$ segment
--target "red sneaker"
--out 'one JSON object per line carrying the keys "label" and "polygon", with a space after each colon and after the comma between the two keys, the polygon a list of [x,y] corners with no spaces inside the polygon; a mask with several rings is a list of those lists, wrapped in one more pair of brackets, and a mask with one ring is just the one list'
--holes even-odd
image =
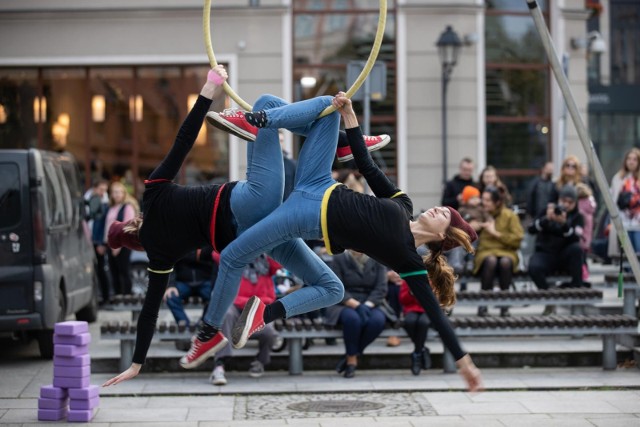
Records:
{"label": "red sneaker", "polygon": [[[364,135],[363,137],[366,145],[369,152],[375,151],[380,149],[387,145],[391,140],[390,136],[386,134],[375,136],[370,136]],[[345,162],[353,159],[353,156],[350,145],[345,147],[338,147],[337,152],[338,162]]]}
{"label": "red sneaker", "polygon": [[211,125],[245,140],[250,142],[255,141],[258,130],[258,128],[248,123],[245,117],[244,112],[238,109],[227,109],[220,113],[212,111],[206,114],[206,119]]}
{"label": "red sneaker", "polygon": [[196,337],[193,338],[190,349],[187,354],[180,359],[180,365],[185,369],[191,369],[197,367],[224,347],[228,342],[227,338],[220,332],[217,332],[210,340],[202,342]]}
{"label": "red sneaker", "polygon": [[235,324],[232,331],[232,346],[237,349],[244,347],[249,337],[253,334],[263,329],[265,325],[263,317],[265,305],[257,296],[252,296],[248,301],[243,310],[239,318]]}

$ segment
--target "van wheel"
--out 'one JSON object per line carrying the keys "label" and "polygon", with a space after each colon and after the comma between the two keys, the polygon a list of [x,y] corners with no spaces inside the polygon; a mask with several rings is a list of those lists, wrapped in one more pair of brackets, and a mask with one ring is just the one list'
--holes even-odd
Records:
{"label": "van wheel", "polygon": [[[44,330],[38,331],[36,336],[38,343],[40,354],[43,359],[52,359],[54,354],[53,333],[55,331],[48,329]],[[66,304],[63,293],[62,289],[60,288],[58,298],[58,304],[59,312],[57,321],[60,322],[65,320],[66,316]]]}
{"label": "van wheel", "polygon": [[97,289],[97,279],[95,275],[93,275],[93,287],[92,296],[90,301],[88,305],[76,312],[75,316],[78,321],[85,321],[89,323],[92,323],[96,321],[98,317],[98,312]]}

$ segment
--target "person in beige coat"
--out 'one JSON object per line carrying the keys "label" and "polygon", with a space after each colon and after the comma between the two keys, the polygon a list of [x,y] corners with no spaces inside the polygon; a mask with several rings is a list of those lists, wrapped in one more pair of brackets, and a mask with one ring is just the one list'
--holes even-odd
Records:
{"label": "person in beige coat", "polygon": [[[475,257],[474,268],[474,275],[480,274],[482,290],[491,290],[497,277],[501,290],[508,290],[512,282],[513,273],[517,271],[518,261],[518,250],[524,235],[524,232],[518,217],[513,211],[505,206],[504,199],[504,193],[499,187],[487,186],[482,193],[482,202],[485,209],[491,216],[489,220],[481,224],[481,229],[478,240],[478,246]],[[485,316],[489,313],[487,307],[481,306],[478,310],[478,316]],[[509,316],[508,307],[501,307],[501,316]]]}

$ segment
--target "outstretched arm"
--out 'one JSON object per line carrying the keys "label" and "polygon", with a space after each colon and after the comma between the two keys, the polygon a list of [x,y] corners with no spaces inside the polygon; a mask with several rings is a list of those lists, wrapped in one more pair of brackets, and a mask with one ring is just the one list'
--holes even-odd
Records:
{"label": "outstretched arm", "polygon": [[178,173],[186,157],[190,151],[197,137],[202,125],[203,120],[209,109],[217,87],[223,84],[227,77],[226,71],[222,65],[218,65],[213,69],[209,71],[207,82],[204,85],[196,102],[184,121],[169,152],[160,164],[149,176],[148,180],[173,180]]}
{"label": "outstretched arm", "polygon": [[357,166],[360,172],[365,178],[367,182],[376,196],[382,198],[390,198],[400,192],[400,191],[377,166],[374,162],[365,144],[357,118],[353,109],[351,101],[344,92],[339,92],[333,100],[333,104],[339,111],[344,121],[346,134]]}

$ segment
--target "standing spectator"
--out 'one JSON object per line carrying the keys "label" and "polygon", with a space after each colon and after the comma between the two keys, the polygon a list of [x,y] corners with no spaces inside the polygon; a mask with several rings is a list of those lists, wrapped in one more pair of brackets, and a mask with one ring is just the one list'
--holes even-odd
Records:
{"label": "standing spectator", "polygon": [[559,194],[558,204],[549,204],[545,213],[534,221],[529,227],[529,233],[537,235],[535,250],[530,260],[528,272],[538,289],[548,289],[547,276],[557,271],[567,271],[571,277],[571,287],[582,287],[582,270],[583,254],[579,244],[584,224],[584,220],[577,207],[577,192],[575,186],[568,184],[563,187]]}
{"label": "standing spectator", "polygon": [[533,179],[528,190],[526,208],[530,217],[534,219],[540,215],[546,210],[554,184],[552,183],[553,171],[553,162],[548,162],[540,169],[540,175]]}
{"label": "standing spectator", "polygon": [[592,191],[588,184],[582,183],[576,184],[576,190],[578,198],[578,211],[582,214],[584,222],[583,233],[580,240],[580,246],[583,252],[583,264],[582,268],[583,272],[582,277],[584,282],[589,281],[589,273],[587,261],[587,256],[590,251],[594,228],[594,214],[597,208],[597,204]]}
{"label": "standing spectator", "polygon": [[385,314],[377,307],[385,297],[387,286],[386,268],[366,255],[352,250],[348,250],[333,257],[332,268],[344,285],[345,291],[342,303],[326,308],[326,324],[331,325],[341,324],[343,328],[343,336],[346,349],[346,356],[339,363],[336,369],[339,373],[344,373],[345,379],[354,377],[358,361],[358,356],[362,354],[365,348],[378,337],[385,327],[386,319]]}
{"label": "standing spectator", "polygon": [[[213,251],[213,247],[205,247],[191,252],[181,259],[175,265],[174,270],[169,285],[166,290],[163,298],[171,311],[177,323],[183,322],[188,326],[191,322],[185,312],[183,305],[183,301],[192,296],[197,296],[201,297],[205,304],[209,302],[212,290],[214,275],[217,271],[217,262],[214,262]],[[206,311],[206,304],[204,310]]]}
{"label": "standing spectator", "polygon": [[[264,253],[257,258],[243,270],[239,290],[235,300],[228,310],[223,320],[222,332],[227,336],[231,336],[232,329],[249,299],[253,296],[257,296],[263,301],[270,304],[276,300],[273,276],[283,267]],[[259,350],[254,361],[250,363],[249,375],[254,378],[259,378],[264,374],[264,367],[271,362],[271,349],[277,338],[277,333],[272,323],[266,324],[264,328],[253,335],[258,341]],[[225,366],[232,356],[232,346],[227,345],[215,355],[215,366],[210,378],[212,385],[226,385]]]}
{"label": "standing spectator", "polygon": [[108,304],[110,300],[110,281],[106,267],[107,245],[105,239],[105,227],[106,215],[109,209],[109,205],[107,193],[109,183],[105,180],[100,180],[95,182],[90,192],[87,196],[88,215],[92,237],[92,241],[96,258],[96,271],[102,299],[100,305]]}
{"label": "standing spectator", "polygon": [[461,194],[464,187],[468,185],[473,185],[473,177],[474,167],[473,160],[465,156],[460,162],[459,167],[459,173],[452,179],[446,183],[443,192],[441,203],[444,206],[450,206],[457,210],[460,204]]}
{"label": "standing spectator", "polygon": [[499,189],[503,195],[503,202],[505,206],[511,206],[512,198],[509,192],[507,187],[501,180],[498,176],[496,168],[493,166],[489,165],[484,168],[480,174],[478,187],[481,194],[489,186],[495,187]]}
{"label": "standing spectator", "polygon": [[[138,204],[134,198],[128,193],[125,186],[121,182],[117,181],[111,184],[110,191],[110,207],[106,216],[104,241],[107,241],[107,233],[111,225],[116,221],[127,222],[135,218],[139,210]],[[131,294],[132,290],[132,284],[130,274],[130,261],[131,249],[124,247],[116,249],[109,249],[108,253],[109,267],[113,282],[114,291],[116,295]]]}
{"label": "standing spectator", "polygon": [[[490,216],[489,220],[481,224],[481,231],[478,238],[478,247],[475,255],[474,266],[474,274],[481,274],[481,289],[486,290],[492,290],[496,276],[501,290],[508,290],[512,282],[513,274],[518,268],[518,256],[517,252],[524,235],[524,232],[517,215],[510,209],[505,206],[504,199],[505,195],[499,187],[487,186],[482,194],[482,203],[486,211]],[[478,309],[478,316],[485,316],[489,313],[487,307],[481,305]],[[509,311],[508,307],[501,307],[501,316],[509,316]]]}
{"label": "standing spectator", "polygon": [[430,321],[424,310],[417,300],[412,294],[406,282],[403,280],[400,289],[400,301],[403,307],[404,319],[404,328],[409,336],[414,345],[414,350],[411,355],[411,371],[413,375],[419,375],[422,369],[429,369],[431,365],[430,351],[425,345],[428,329],[430,325]]}
{"label": "standing spectator", "polygon": [[558,203],[559,193],[567,184],[575,187],[577,184],[583,182],[581,163],[575,155],[569,155],[564,160],[561,168],[560,175],[553,186],[548,203]]}
{"label": "standing spectator", "polygon": [[[610,190],[614,203],[618,203],[620,209],[620,216],[624,227],[627,231],[631,242],[636,253],[640,252],[640,206],[632,206],[630,202],[627,207],[621,209],[620,205],[624,206],[627,203],[619,203],[625,201],[619,196],[624,192],[629,193],[632,197],[635,193],[636,199],[640,193],[640,149],[634,147],[626,153],[620,170],[612,177]],[[609,257],[620,255],[620,249],[617,234],[612,226],[609,236],[608,253]],[[630,197],[629,202],[634,198]]]}

